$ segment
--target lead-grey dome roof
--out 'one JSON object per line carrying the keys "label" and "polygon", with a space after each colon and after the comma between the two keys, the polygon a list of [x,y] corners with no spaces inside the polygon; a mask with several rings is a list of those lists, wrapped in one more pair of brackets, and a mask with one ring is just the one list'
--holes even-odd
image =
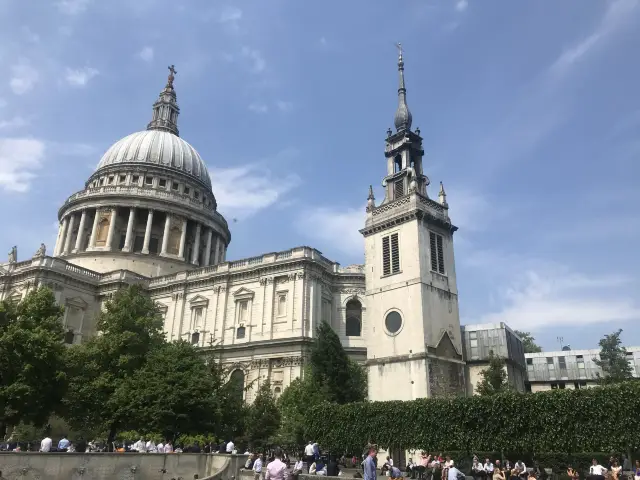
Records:
{"label": "lead-grey dome roof", "polygon": [[187,142],[169,131],[157,130],[146,130],[131,134],[118,141],[109,148],[103,156],[98,165],[97,170],[113,165],[137,163],[155,165],[175,170],[193,177],[205,184],[211,190],[211,180],[206,165],[196,150]]}

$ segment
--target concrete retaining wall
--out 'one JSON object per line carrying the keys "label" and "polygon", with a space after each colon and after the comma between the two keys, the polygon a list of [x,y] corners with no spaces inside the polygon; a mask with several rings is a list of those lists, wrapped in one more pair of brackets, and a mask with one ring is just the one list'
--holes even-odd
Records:
{"label": "concrete retaining wall", "polygon": [[224,480],[233,477],[237,478],[241,467],[243,467],[247,459],[247,455],[191,454],[147,454],[125,453],[22,453],[0,453],[0,480],[172,480],[193,480],[196,474],[201,479],[209,477]]}

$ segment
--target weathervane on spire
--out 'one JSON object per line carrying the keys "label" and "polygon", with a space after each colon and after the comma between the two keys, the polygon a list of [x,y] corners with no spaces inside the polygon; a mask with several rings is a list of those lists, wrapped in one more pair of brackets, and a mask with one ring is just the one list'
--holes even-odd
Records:
{"label": "weathervane on spire", "polygon": [[175,74],[177,74],[177,72],[174,65],[172,65],[168,67],[170,73],[168,77],[168,82],[167,86],[172,87],[173,87],[173,83],[175,78]]}
{"label": "weathervane on spire", "polygon": [[402,58],[403,54],[403,48],[401,43],[398,42],[395,44],[398,50],[398,54],[400,59]]}

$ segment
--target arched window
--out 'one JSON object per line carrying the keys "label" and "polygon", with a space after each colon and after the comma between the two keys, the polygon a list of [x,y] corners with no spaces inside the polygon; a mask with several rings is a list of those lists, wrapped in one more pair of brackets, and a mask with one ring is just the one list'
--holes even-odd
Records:
{"label": "arched window", "polygon": [[244,385],[245,379],[245,375],[243,371],[238,368],[231,373],[229,381],[233,392],[241,398],[243,398]]}
{"label": "arched window", "polygon": [[196,331],[197,332],[192,333],[191,336],[191,343],[192,345],[196,345],[199,344],[200,338],[200,333]]}
{"label": "arched window", "polygon": [[395,156],[394,161],[394,173],[397,173],[401,171],[402,169],[402,158],[399,154]]}
{"label": "arched window", "polygon": [[245,338],[246,332],[246,331],[245,327],[241,326],[242,327],[238,327],[236,331],[236,337],[237,339],[241,339]]}
{"label": "arched window", "polygon": [[281,394],[281,387],[278,386],[274,388],[274,396],[277,400]]}
{"label": "arched window", "polygon": [[72,344],[74,343],[75,335],[73,330],[69,330],[65,333],[64,338],[64,342],[67,344]]}
{"label": "arched window", "polygon": [[346,309],[346,336],[350,337],[353,336],[361,336],[362,324],[362,306],[360,302],[356,299],[352,299],[347,302]]}

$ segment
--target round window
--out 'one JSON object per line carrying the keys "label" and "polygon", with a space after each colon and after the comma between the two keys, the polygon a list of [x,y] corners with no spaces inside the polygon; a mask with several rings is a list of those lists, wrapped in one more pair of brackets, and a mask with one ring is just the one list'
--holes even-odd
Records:
{"label": "round window", "polygon": [[390,311],[387,315],[385,319],[385,326],[388,332],[392,334],[396,334],[400,330],[402,326],[402,318],[399,312],[395,311]]}

